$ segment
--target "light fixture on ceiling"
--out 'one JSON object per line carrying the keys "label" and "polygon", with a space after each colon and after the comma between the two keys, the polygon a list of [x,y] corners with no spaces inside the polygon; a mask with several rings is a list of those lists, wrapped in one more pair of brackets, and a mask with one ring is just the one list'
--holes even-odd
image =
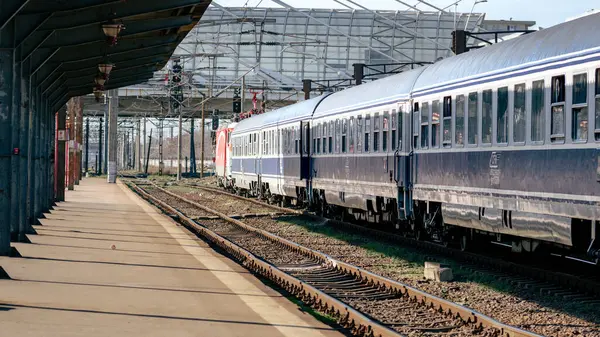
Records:
{"label": "light fixture on ceiling", "polygon": [[104,92],[103,90],[99,90],[99,86],[98,86],[94,88],[93,93],[95,97],[96,102],[100,102],[100,100],[102,97]]}
{"label": "light fixture on ceiling", "polygon": [[104,24],[102,25],[102,29],[105,35],[107,36],[109,44],[114,46],[117,42],[118,36],[122,29],[124,29],[124,25],[123,24],[115,23],[107,23],[109,24]]}
{"label": "light fixture on ceiling", "polygon": [[107,76],[105,74],[101,74],[97,76],[94,79],[95,84],[100,85],[98,86],[103,86],[107,80]]}
{"label": "light fixture on ceiling", "polygon": [[115,64],[109,63],[98,64],[98,68],[101,74],[108,76],[112,70]]}

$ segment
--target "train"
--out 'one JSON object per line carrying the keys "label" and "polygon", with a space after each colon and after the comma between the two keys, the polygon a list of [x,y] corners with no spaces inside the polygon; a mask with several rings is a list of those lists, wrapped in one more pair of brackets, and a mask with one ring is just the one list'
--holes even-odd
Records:
{"label": "train", "polygon": [[418,239],[427,239],[446,244],[455,244],[465,250],[484,240],[507,246],[515,252],[527,253],[548,251],[598,265],[600,250],[600,36],[600,14],[595,14],[438,61],[432,64],[310,99],[243,120],[219,130],[217,150],[217,174],[220,185],[244,195],[262,198],[274,203],[305,205],[326,216],[391,226]]}

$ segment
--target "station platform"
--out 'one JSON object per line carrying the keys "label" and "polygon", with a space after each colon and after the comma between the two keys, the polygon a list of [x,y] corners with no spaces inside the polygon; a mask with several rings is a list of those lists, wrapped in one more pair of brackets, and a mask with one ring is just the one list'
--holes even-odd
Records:
{"label": "station platform", "polygon": [[98,178],[85,178],[75,191],[67,191],[66,201],[57,205],[35,229],[38,234],[27,236],[32,243],[14,243],[21,257],[1,257],[0,265],[11,278],[0,280],[0,336],[171,336],[177,336],[334,337],[342,334],[303,311],[279,293],[265,285],[242,267],[211,249],[208,245],[145,202],[122,184],[109,184]]}

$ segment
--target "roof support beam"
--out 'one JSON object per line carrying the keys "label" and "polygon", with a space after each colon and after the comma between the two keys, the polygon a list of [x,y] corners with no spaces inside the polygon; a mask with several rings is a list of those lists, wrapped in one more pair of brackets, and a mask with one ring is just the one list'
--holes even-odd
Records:
{"label": "roof support beam", "polygon": [[[42,68],[39,73],[39,80],[38,84],[43,85],[50,81],[54,81],[64,71],[71,71],[82,70],[88,68],[97,68],[97,64],[103,60],[103,56],[98,56],[98,57],[86,60],[77,61],[57,64],[53,63],[47,67]],[[111,62],[115,62],[117,67],[124,66],[130,62],[136,62],[146,57],[153,57],[158,59],[157,62],[163,62],[160,64],[165,64],[168,59],[168,54],[170,50],[166,45],[161,47],[155,47],[141,50],[137,50],[126,54],[122,54],[111,57]]]}
{"label": "roof support beam", "polygon": [[[47,86],[41,86],[42,93],[44,94],[49,91],[51,92],[66,83],[66,84],[79,83],[87,81],[93,86],[94,84],[93,80],[98,71],[95,67],[80,71],[64,72],[55,80]],[[150,68],[157,69],[158,67],[155,62],[142,63],[136,62],[135,64],[127,67],[120,67],[111,73],[111,79],[119,78],[124,73],[130,74],[140,70],[139,68]]]}
{"label": "roof support beam", "polygon": [[[103,45],[99,45],[90,47],[82,50],[76,48],[68,47],[55,49],[54,53],[50,53],[51,49],[41,49],[45,52],[39,56],[35,54],[32,58],[32,66],[34,69],[33,74],[40,70],[50,59],[54,58],[63,62],[63,63],[89,60],[94,59],[104,59],[98,56],[98,51]],[[132,43],[126,43],[110,48],[111,52],[106,54],[108,58],[118,55],[125,54],[138,50],[151,49],[157,47],[169,46],[176,41],[176,35],[168,36],[152,38],[139,39]]]}
{"label": "roof support beam", "polygon": [[[133,75],[129,75],[117,78],[112,80],[110,84],[105,85],[106,90],[111,87],[120,87],[121,82],[125,82],[138,81],[135,83],[141,83],[148,79],[153,77],[154,71],[149,71],[147,72],[140,72]],[[91,93],[93,91],[93,87],[84,83],[83,85],[64,86],[70,90],[83,89],[87,89],[87,92]]]}
{"label": "roof support beam", "polygon": [[[63,29],[54,31],[53,35],[42,44],[39,48],[56,48],[68,46],[74,46],[106,41],[106,37],[98,26],[93,25],[82,28]],[[176,17],[170,17],[148,20],[140,20],[124,22],[126,28],[121,33],[119,39],[120,40],[129,36],[134,36],[140,34],[183,26],[191,24],[192,20],[191,16],[180,16]]]}
{"label": "roof support beam", "polygon": [[83,48],[75,47],[76,46],[58,48],[58,52],[56,55],[56,59],[64,63],[96,58],[100,55],[104,54],[109,58],[116,55],[127,53],[137,50],[152,48],[156,47],[167,46],[176,42],[177,36],[175,35],[165,35],[167,36],[132,39],[122,40],[122,43],[112,47],[107,46],[105,42],[99,42],[87,45]]}
{"label": "roof support beam", "polygon": [[56,12],[80,10],[80,9],[108,5],[118,3],[123,1],[121,0],[93,0],[61,1],[35,0],[30,0],[28,8],[24,9],[20,14],[36,14]]}
{"label": "roof support beam", "polygon": [[50,18],[51,14],[45,13],[41,13],[39,14],[19,15],[15,18],[17,25],[17,29],[15,32],[15,37],[16,47],[20,46],[33,35],[34,32],[45,22]]}
{"label": "roof support beam", "polygon": [[0,31],[27,5],[30,0],[2,0],[0,3]]}
{"label": "roof support beam", "polygon": [[[106,84],[114,82],[117,82],[124,77],[128,78],[140,73],[154,72],[159,69],[153,64],[149,65],[141,65],[127,69],[121,69],[111,72],[111,77],[106,83]],[[68,87],[74,87],[82,85],[89,85],[90,87],[94,87],[93,75],[86,75],[78,77],[70,78],[65,78],[62,82],[58,87],[64,85]]]}
{"label": "roof support beam", "polygon": [[98,24],[103,23],[111,19],[119,19],[142,14],[171,10],[184,7],[197,5],[202,1],[196,0],[180,0],[158,1],[141,1],[122,1],[108,5],[65,12],[54,15],[41,29],[47,30],[64,29],[93,24]]}

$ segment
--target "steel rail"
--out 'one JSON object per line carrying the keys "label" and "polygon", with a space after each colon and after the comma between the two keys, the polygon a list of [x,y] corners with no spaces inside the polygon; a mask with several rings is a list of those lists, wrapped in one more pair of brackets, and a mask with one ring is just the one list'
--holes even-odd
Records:
{"label": "steel rail", "polygon": [[[321,252],[305,247],[261,229],[250,226],[240,221],[169,191],[153,183],[153,187],[181,201],[215,215],[226,221],[273,242],[287,246],[290,250],[304,254],[304,255],[329,264],[336,269],[377,287],[385,291],[405,297],[453,317],[458,317],[466,323],[479,327],[496,329],[502,337],[541,337],[541,335],[502,323],[492,318],[474,310],[421,291],[406,284],[386,278],[350,264],[337,260]],[[388,331],[393,331],[383,326],[379,326]],[[352,309],[344,304],[347,310]]]}
{"label": "steel rail", "polygon": [[325,218],[305,211],[301,211],[273,205],[257,200],[241,196],[213,187],[185,184],[185,186],[201,189],[212,192],[224,194],[238,199],[245,200],[266,207],[270,207],[281,211],[285,210],[297,214],[301,214],[321,220],[325,220],[329,223],[335,226],[349,228],[385,241],[390,242],[413,245],[420,249],[425,249],[432,250],[438,253],[446,255],[461,261],[479,264],[504,272],[511,273],[515,273],[532,279],[550,283],[595,296],[600,296],[600,288],[598,282],[592,279],[585,278],[580,276],[557,271],[551,271],[525,264],[521,264],[475,253],[462,251],[437,244],[432,242],[422,241],[388,232],[333,219]]}
{"label": "steel rail", "polygon": [[[164,202],[154,197],[133,183],[126,184],[145,199],[155,204],[162,210],[175,216],[184,225],[223,249],[247,268],[256,272],[274,282],[298,298],[303,302],[319,311],[327,314],[336,318],[338,324],[351,331],[353,335],[369,337],[404,337],[404,336],[370,319],[361,313],[342,302],[306,283],[282,271],[273,265],[258,258],[248,251],[205,227],[201,226],[185,215]],[[204,207],[200,208],[216,215],[227,221],[236,224],[240,222],[217,212]],[[157,186],[155,186],[165,192],[170,193]]]}

